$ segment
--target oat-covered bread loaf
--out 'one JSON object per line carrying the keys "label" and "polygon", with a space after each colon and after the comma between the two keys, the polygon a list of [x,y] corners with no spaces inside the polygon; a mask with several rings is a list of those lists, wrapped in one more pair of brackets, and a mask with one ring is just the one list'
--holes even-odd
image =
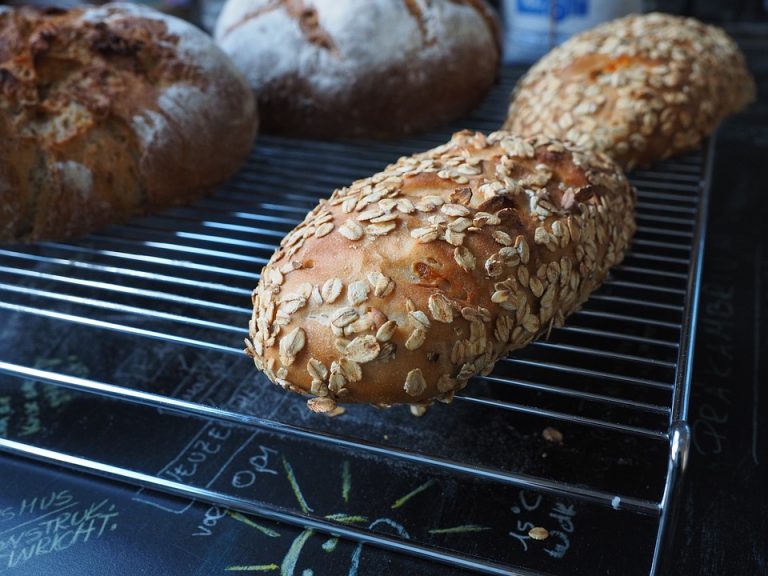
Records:
{"label": "oat-covered bread loaf", "polygon": [[227,0],[216,26],[215,38],[249,80],[256,93],[264,131],[306,137],[392,137],[427,129],[459,116],[479,102],[495,80],[500,53],[498,18],[482,0],[265,0]]}
{"label": "oat-covered bread loaf", "polygon": [[605,151],[627,169],[644,165],[697,147],[722,119],[742,109],[754,98],[755,84],[745,65],[744,57],[733,40],[721,29],[704,24],[694,19],[653,13],[646,15],[635,15],[609,22],[572,38],[543,57],[520,81],[515,90],[504,127],[517,133],[534,135],[544,133]]}
{"label": "oat-covered bread loaf", "polygon": [[600,285],[612,265],[621,261],[634,230],[634,191],[617,165],[603,155],[545,138],[523,139],[501,131],[486,137],[479,133],[460,132],[446,145],[399,161],[382,172],[334,192],[329,200],[322,201],[286,238],[264,269],[253,295],[253,314],[245,350],[270,379],[288,390],[317,395],[308,405],[317,412],[333,411],[337,402],[398,403],[424,404],[435,398],[448,401],[473,375],[489,373],[499,358],[560,324]]}
{"label": "oat-covered bread loaf", "polygon": [[109,4],[101,7],[66,10],[0,7],[0,241],[29,241],[82,235],[95,228],[137,214],[193,199],[230,175],[237,168],[251,147],[257,124],[254,99],[244,79],[210,38],[190,24],[150,9],[128,4]]}

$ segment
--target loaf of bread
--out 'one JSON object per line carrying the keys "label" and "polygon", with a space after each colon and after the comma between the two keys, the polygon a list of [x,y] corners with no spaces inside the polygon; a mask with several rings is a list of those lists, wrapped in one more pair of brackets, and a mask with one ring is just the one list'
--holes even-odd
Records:
{"label": "loaf of bread", "polygon": [[746,67],[744,57],[733,40],[721,29],[704,24],[694,19],[653,13],[646,15],[635,15],[610,22],[575,36],[543,57],[520,81],[515,90],[504,127],[519,134],[532,135],[543,133],[604,151],[628,170],[698,147],[722,119],[742,109],[754,98],[755,84]]}
{"label": "loaf of bread", "polygon": [[291,391],[316,395],[308,404],[316,412],[334,411],[338,402],[424,405],[435,399],[448,401],[474,374],[489,374],[498,358],[560,325],[600,285],[612,265],[621,261],[635,228],[634,217],[635,193],[618,166],[604,155],[546,138],[524,139],[503,131],[491,134],[460,132],[447,144],[418,155],[402,158],[382,172],[334,192],[330,199],[322,201],[284,240],[263,271],[253,295],[253,312],[245,351],[272,381]]}
{"label": "loaf of bread", "polygon": [[263,131],[305,137],[393,137],[431,128],[461,115],[480,101],[495,80],[500,53],[498,18],[482,0],[227,0],[217,23],[214,37],[245,75],[257,95]]}
{"label": "loaf of bread", "polygon": [[106,224],[192,199],[234,173],[250,149],[257,126],[255,101],[246,82],[211,38],[188,23],[144,7],[127,4],[110,4],[100,7],[69,10],[0,7],[0,242],[58,239],[84,234]]}

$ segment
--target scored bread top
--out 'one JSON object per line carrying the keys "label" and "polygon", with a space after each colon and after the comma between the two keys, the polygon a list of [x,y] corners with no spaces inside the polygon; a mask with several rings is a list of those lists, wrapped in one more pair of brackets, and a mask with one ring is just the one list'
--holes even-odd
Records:
{"label": "scored bread top", "polygon": [[459,116],[481,100],[495,79],[500,53],[500,30],[497,17],[483,0],[269,0],[227,0],[216,24],[215,38],[242,71],[257,94],[265,131],[307,137],[390,137],[423,130]]}
{"label": "scored bread top", "polygon": [[744,57],[733,40],[722,29],[704,24],[694,19],[654,13],[620,18],[575,36],[540,59],[520,81],[514,91],[504,128],[525,135],[547,134],[601,150],[629,170],[699,146],[702,139],[712,131],[722,119],[742,109],[755,97],[755,84],[745,65]]}
{"label": "scored bread top", "polygon": [[0,241],[48,239],[81,234],[95,226],[193,197],[232,173],[249,150],[257,125],[255,101],[244,79],[210,37],[188,23],[146,7],[120,3],[66,10],[25,7],[0,10]]}
{"label": "scored bread top", "polygon": [[433,398],[447,400],[475,374],[490,372],[496,360],[509,350],[523,346],[572,313],[604,279],[610,266],[621,261],[634,230],[634,191],[619,168],[605,156],[545,138],[524,139],[501,131],[490,135],[460,131],[449,143],[422,154],[403,158],[380,173],[335,191],[329,200],[323,200],[285,239],[264,269],[253,295],[254,309],[245,350],[272,381],[292,391],[317,395],[308,405],[316,411],[333,411],[337,402],[400,403],[427,403]]}
{"label": "scored bread top", "polygon": [[[314,89],[324,93],[336,94],[352,87],[357,77],[390,66],[393,62],[402,65],[410,58],[432,62],[446,56],[457,56],[457,47],[464,42],[488,42],[500,49],[500,32],[493,11],[481,0],[439,0],[432,2],[413,0],[368,0],[363,3],[347,0],[228,0],[216,24],[215,37],[228,53],[235,54],[247,62],[242,70],[253,86],[267,84],[286,75],[299,75]],[[402,70],[403,75],[409,74],[409,70]],[[483,35],[480,39],[471,37]]]}

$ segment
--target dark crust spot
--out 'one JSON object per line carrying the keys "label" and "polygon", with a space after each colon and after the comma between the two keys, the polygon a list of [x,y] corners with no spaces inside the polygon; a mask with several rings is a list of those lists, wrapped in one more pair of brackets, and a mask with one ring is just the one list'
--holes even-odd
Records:
{"label": "dark crust spot", "polygon": [[96,36],[91,44],[93,50],[106,57],[114,56],[133,57],[143,48],[144,44],[141,40],[126,38],[116,33],[108,28],[105,23],[98,23],[95,27]]}
{"label": "dark crust spot", "polygon": [[52,16],[66,14],[67,10],[63,8],[55,7],[51,6],[51,7],[38,8],[41,14],[46,15]]}
{"label": "dark crust spot", "polygon": [[499,196],[495,196],[485,201],[478,206],[478,211],[487,212],[492,214],[500,210],[504,207],[504,199]]}
{"label": "dark crust spot", "polygon": [[[183,80],[205,85],[205,81],[196,68],[181,61],[173,48],[178,42],[178,37],[170,34],[164,22],[148,18],[127,18],[110,23],[82,20],[83,9],[61,10],[45,10],[23,7],[7,12],[0,21],[0,34],[6,42],[0,42],[0,61],[6,62],[0,70],[0,108],[9,112],[14,125],[24,125],[29,116],[38,114],[38,125],[46,124],[46,119],[65,114],[76,104],[98,117],[116,111],[125,116],[131,116],[135,108],[154,106],[155,85]],[[81,128],[73,127],[65,133],[68,139]]]}
{"label": "dark crust spot", "polygon": [[313,8],[307,8],[301,5],[294,10],[298,13],[298,19],[300,28],[308,41],[330,52],[335,52],[336,48],[335,44],[329,33],[321,27],[318,12]]}
{"label": "dark crust spot", "polygon": [[0,68],[0,91],[4,92],[12,90],[20,83],[15,76],[5,68]]}
{"label": "dark crust spot", "polygon": [[586,202],[592,198],[597,191],[597,187],[591,185],[585,187],[581,189],[576,193],[575,198],[577,202]]}
{"label": "dark crust spot", "polygon": [[539,151],[538,158],[541,162],[546,163],[552,165],[557,165],[564,157],[564,153],[562,152],[551,151],[546,149],[542,151]]}
{"label": "dark crust spot", "polygon": [[451,282],[437,271],[428,262],[418,261],[412,264],[412,271],[418,276],[421,282],[417,285],[429,287],[437,287],[447,292],[451,287]]}
{"label": "dark crust spot", "polygon": [[501,221],[502,225],[502,229],[509,230],[519,230],[524,229],[526,225],[521,217],[519,210],[516,208],[504,208],[497,213],[497,214]]}
{"label": "dark crust spot", "polygon": [[30,38],[30,50],[32,54],[36,56],[46,51],[50,48],[52,40],[54,40],[56,33],[54,28],[47,28],[43,27],[35,32]]}
{"label": "dark crust spot", "polygon": [[518,207],[514,199],[506,196],[495,196],[478,205],[478,211],[481,211],[495,214],[505,210],[517,210]]}

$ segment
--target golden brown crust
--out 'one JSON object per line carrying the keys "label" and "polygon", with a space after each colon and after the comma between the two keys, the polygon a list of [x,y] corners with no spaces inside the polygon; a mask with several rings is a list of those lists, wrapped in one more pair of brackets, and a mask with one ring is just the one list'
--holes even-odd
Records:
{"label": "golden brown crust", "polygon": [[150,9],[112,3],[95,9],[44,10],[27,7],[0,10],[0,207],[0,241],[26,241],[82,235],[96,227],[141,213],[192,199],[232,174],[249,150],[257,125],[254,100],[247,84],[212,41],[193,26]]}
{"label": "golden brown crust", "polygon": [[479,102],[495,81],[500,57],[499,20],[483,0],[371,0],[362,4],[345,0],[228,0],[216,26],[216,39],[249,80],[256,93],[264,131],[294,136],[327,138],[344,137],[390,138],[428,129],[462,115]]}
{"label": "golden brown crust", "polygon": [[692,19],[654,13],[640,16],[635,15],[613,21],[578,35],[548,53],[521,79],[515,90],[504,127],[521,134],[545,133],[604,151],[627,169],[648,164],[697,147],[722,119],[742,109],[755,97],[755,84],[745,65],[744,57],[733,40],[722,30]]}
{"label": "golden brown crust", "polygon": [[270,379],[285,388],[322,397],[309,403],[314,411],[333,411],[337,402],[400,403],[428,403],[432,398],[447,400],[475,374],[490,372],[496,360],[512,349],[522,347],[573,312],[604,279],[610,266],[621,260],[634,230],[634,191],[618,167],[604,156],[544,138],[524,140],[503,131],[489,136],[462,131],[444,146],[398,161],[383,172],[335,191],[329,200],[321,202],[285,239],[264,270],[253,294],[254,311],[245,350]]}

